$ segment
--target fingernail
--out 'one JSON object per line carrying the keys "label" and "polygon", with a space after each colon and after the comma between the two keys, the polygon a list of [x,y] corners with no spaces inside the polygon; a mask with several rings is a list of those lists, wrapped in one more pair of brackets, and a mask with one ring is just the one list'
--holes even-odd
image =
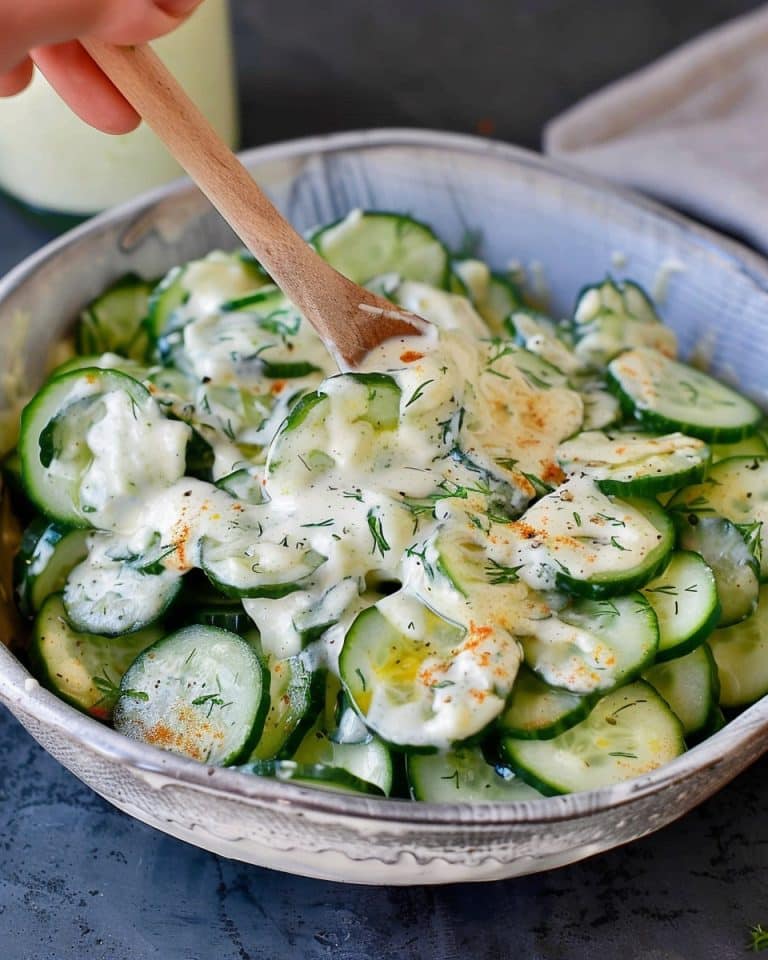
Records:
{"label": "fingernail", "polygon": [[174,16],[183,16],[189,13],[200,4],[201,0],[155,0],[156,6],[164,12]]}

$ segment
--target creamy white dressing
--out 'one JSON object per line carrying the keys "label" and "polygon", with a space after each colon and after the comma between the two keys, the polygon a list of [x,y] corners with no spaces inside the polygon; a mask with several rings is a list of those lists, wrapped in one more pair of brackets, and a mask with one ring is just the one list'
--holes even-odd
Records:
{"label": "creamy white dressing", "polygon": [[112,502],[122,497],[136,497],[151,485],[166,486],[184,475],[185,452],[189,436],[189,427],[181,422],[168,420],[152,402],[139,406],[126,392],[114,390],[104,394],[99,402],[104,408],[103,415],[90,426],[85,437],[85,442],[91,454],[90,464],[83,474],[80,486],[80,496],[82,508],[101,512]]}

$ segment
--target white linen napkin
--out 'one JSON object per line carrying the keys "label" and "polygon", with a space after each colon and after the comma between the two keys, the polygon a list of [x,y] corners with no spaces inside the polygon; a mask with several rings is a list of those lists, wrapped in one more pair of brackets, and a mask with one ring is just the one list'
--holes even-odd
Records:
{"label": "white linen napkin", "polygon": [[545,152],[642,191],[738,235],[768,254],[768,6],[709,32],[654,63],[586,99],[550,122],[544,130]]}

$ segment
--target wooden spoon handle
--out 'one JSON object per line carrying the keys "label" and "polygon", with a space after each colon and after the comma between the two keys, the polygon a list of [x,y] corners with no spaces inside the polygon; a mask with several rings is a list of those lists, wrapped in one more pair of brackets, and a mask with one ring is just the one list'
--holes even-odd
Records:
{"label": "wooden spoon handle", "polygon": [[[163,142],[247,246],[280,285],[286,295],[312,323],[333,353],[349,364],[355,365],[368,350],[390,336],[417,332],[407,318],[386,318],[395,308],[344,279],[305,242],[275,208],[151,48],[147,46],[119,47],[86,37],[80,43]],[[372,311],[384,311],[373,321]],[[361,302],[369,307],[360,311]],[[393,329],[386,333],[387,323]]]}
{"label": "wooden spoon handle", "polygon": [[141,116],[166,144],[172,154],[207,195],[252,252],[269,270],[279,260],[283,263],[295,257],[297,245],[304,252],[306,245],[261,191],[242,164],[230,150],[149,45],[119,47],[92,39],[84,39],[83,46]]}

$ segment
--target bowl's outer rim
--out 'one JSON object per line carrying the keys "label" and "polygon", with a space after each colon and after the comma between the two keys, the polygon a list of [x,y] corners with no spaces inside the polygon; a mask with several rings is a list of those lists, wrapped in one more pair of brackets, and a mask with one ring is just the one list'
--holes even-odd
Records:
{"label": "bowl's outer rim", "polygon": [[[278,804],[285,813],[292,810],[409,826],[468,829],[545,824],[604,813],[671,787],[683,787],[686,781],[720,765],[735,748],[755,748],[752,757],[768,749],[768,697],[747,709],[727,727],[649,775],[610,787],[523,803],[455,804],[416,803],[323,792],[221,768],[213,768],[133,741],[80,712],[41,687],[16,657],[0,643],[0,699],[58,734],[114,764],[195,789],[251,804]],[[737,242],[723,236],[652,200],[570,166],[516,146],[473,136],[407,128],[387,128],[308,137],[254,148],[239,154],[247,166],[302,159],[311,155],[388,148],[432,149],[496,157],[516,167],[531,168],[556,176],[643,211],[694,237],[696,242],[727,260],[728,267],[746,275],[768,297],[768,260]],[[12,269],[0,282],[0,304],[60,250],[99,230],[126,222],[166,201],[187,195],[197,190],[185,177],[104,212],[44,246]],[[713,790],[720,786],[715,776]]]}

